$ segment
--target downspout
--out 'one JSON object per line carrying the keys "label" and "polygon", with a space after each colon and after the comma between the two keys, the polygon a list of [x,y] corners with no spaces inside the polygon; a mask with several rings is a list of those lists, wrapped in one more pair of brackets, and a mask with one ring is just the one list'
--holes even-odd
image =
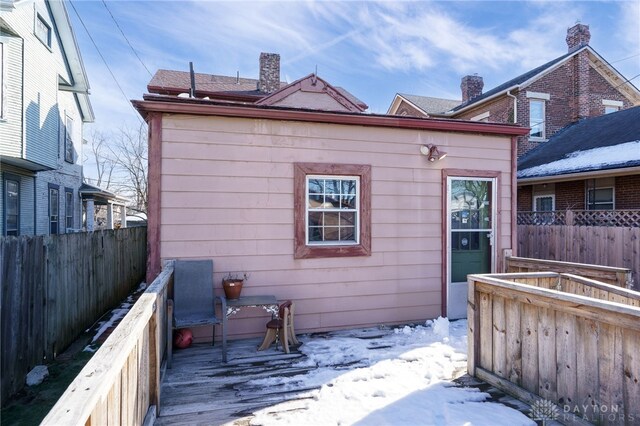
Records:
{"label": "downspout", "polygon": [[516,124],[518,120],[517,111],[517,98],[516,96],[511,94],[511,90],[508,90],[506,93],[507,96],[513,98],[514,102],[513,109],[514,113],[513,120],[513,124]]}

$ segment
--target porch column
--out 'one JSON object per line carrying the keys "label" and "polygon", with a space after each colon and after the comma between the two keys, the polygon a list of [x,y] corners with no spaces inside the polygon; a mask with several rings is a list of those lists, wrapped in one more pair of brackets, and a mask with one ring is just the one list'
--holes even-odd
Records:
{"label": "porch column", "polygon": [[113,212],[113,204],[108,202],[107,207],[107,218],[106,229],[114,229]]}
{"label": "porch column", "polygon": [[95,221],[95,213],[94,200],[92,199],[87,199],[86,202],[85,206],[86,222],[86,229],[89,233],[90,232],[94,231]]}
{"label": "porch column", "polygon": [[126,214],[126,205],[124,204],[122,205],[121,206],[121,228],[125,228],[127,227]]}

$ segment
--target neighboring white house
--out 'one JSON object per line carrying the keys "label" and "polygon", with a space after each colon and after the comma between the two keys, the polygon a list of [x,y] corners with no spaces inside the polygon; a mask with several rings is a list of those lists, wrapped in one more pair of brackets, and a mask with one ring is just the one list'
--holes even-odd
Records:
{"label": "neighboring white house", "polygon": [[83,182],[82,159],[83,124],[94,120],[94,116],[89,99],[89,84],[67,10],[62,1],[16,1],[0,0],[0,173],[2,193],[0,200],[0,235],[45,234],[65,233],[82,227],[82,199],[79,190]]}

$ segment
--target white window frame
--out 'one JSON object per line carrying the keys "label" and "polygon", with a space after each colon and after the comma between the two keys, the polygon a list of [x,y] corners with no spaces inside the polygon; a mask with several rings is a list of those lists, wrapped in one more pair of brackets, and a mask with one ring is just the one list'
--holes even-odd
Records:
{"label": "white window frame", "polygon": [[[615,210],[615,186],[609,186],[597,187],[592,188],[586,188],[585,199],[586,210],[603,210],[598,208],[597,209],[598,204],[611,204],[611,209],[604,209],[607,210]],[[605,190],[610,189],[612,194],[611,201],[603,202],[594,202],[595,208],[591,209],[591,203],[589,203],[589,192],[599,190]]]}
{"label": "white window frame", "polygon": [[552,202],[552,207],[550,211],[555,211],[555,194],[545,194],[543,195],[535,195],[533,198],[533,211],[536,212],[538,211],[537,206],[537,200],[541,198],[551,198]]}
{"label": "white window frame", "polygon": [[[541,141],[546,140],[546,102],[544,99],[536,98],[529,98],[529,125],[531,129],[529,137],[530,137],[530,140],[536,140]],[[533,136],[532,131],[533,133],[534,126],[532,123],[531,110],[532,112],[532,105],[535,103],[539,103],[542,107],[542,119],[539,123],[535,123],[535,125],[540,127],[541,132],[541,136]]]}
{"label": "white window frame", "polygon": [[[3,182],[3,215],[2,219],[4,224],[4,235],[20,235],[20,215],[21,213],[20,208],[21,184],[20,179],[11,175],[5,175]],[[9,230],[7,218],[8,214],[8,182],[14,182],[17,186],[17,216],[15,234],[13,229]],[[11,230],[11,234],[9,233]]]}
{"label": "white window frame", "polygon": [[[74,207],[75,199],[73,189],[69,188],[65,188],[65,228],[67,229],[74,228],[75,222],[74,211]],[[68,203],[68,199],[69,195],[71,198],[70,203]]]}
{"label": "white window frame", "polygon": [[[52,39],[52,27],[40,14],[36,12],[35,16],[34,25],[34,34],[38,40],[39,40],[49,49],[51,49]],[[42,25],[43,28],[46,28],[46,40],[43,40],[39,30],[39,25]]]}
{"label": "white window frame", "polygon": [[[305,236],[306,244],[312,246],[348,246],[360,244],[360,228],[361,216],[360,199],[361,195],[360,180],[360,176],[348,175],[332,175],[315,174],[311,175],[306,175],[305,180]],[[354,209],[332,208],[309,208],[309,181],[314,179],[333,180],[355,180],[356,184],[356,191],[355,198],[356,206]],[[355,240],[343,241],[338,240],[324,241],[309,241],[309,214],[312,212],[353,212],[355,217],[354,236]]]}

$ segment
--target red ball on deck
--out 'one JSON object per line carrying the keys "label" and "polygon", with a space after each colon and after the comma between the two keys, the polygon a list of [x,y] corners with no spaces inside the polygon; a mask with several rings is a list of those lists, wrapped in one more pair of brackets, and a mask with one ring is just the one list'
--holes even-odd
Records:
{"label": "red ball on deck", "polygon": [[193,340],[193,335],[191,329],[180,329],[174,332],[174,340],[173,342],[175,347],[183,349],[188,347],[192,344]]}

